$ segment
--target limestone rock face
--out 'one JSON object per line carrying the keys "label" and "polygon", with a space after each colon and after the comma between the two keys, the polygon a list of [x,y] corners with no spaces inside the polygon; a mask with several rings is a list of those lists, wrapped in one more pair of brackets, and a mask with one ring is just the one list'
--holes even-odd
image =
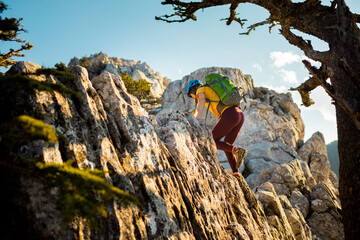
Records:
{"label": "limestone rock face", "polygon": [[167,78],[163,78],[159,72],[155,72],[144,62],[121,59],[113,57],[109,57],[103,53],[98,53],[81,59],[75,58],[71,59],[69,63],[69,67],[79,65],[83,66],[87,69],[90,79],[96,76],[98,76],[103,72],[107,72],[120,75],[124,73],[128,73],[136,81],[140,79],[144,79],[152,84],[152,87],[150,93],[151,97],[161,97],[165,87],[172,81]]}
{"label": "limestone rock face", "polygon": [[[307,164],[301,160],[293,160],[295,161],[265,170],[252,181],[253,186],[258,198],[263,204],[266,215],[271,217],[275,214],[276,218],[282,219],[281,223],[288,221],[297,239],[312,239],[308,236],[312,236],[315,239],[344,239],[344,234],[341,219],[341,210],[338,193],[330,181],[325,182],[319,181],[313,176]],[[280,211],[267,211],[265,207],[269,205],[273,206],[277,198],[284,202],[284,206],[287,218],[283,219]],[[262,196],[271,194],[271,200]],[[270,226],[278,226],[269,222]]]}
{"label": "limestone rock face", "polygon": [[[114,201],[107,207],[108,217],[102,224],[102,232],[91,231],[82,222],[73,224],[67,229],[60,227],[61,211],[56,206],[56,188],[37,181],[23,181],[21,191],[30,201],[22,203],[29,216],[33,217],[34,227],[46,239],[268,239],[272,239],[269,226],[260,203],[243,178],[238,179],[228,174],[216,158],[216,148],[208,130],[200,126],[194,117],[185,115],[179,111],[165,109],[155,116],[150,116],[141,108],[137,99],[128,94],[120,77],[109,72],[104,72],[90,80],[86,69],[79,66],[72,66],[71,71],[76,77],[74,84],[81,97],[76,101],[72,98],[66,98],[57,93],[40,92],[31,100],[33,114],[62,133],[67,138],[59,144],[47,143],[43,141],[23,142],[18,154],[47,163],[54,162],[60,163],[71,158],[79,169],[95,168],[104,170],[109,183],[139,198],[144,206],[143,210],[133,206],[126,207]],[[56,82],[61,83],[59,79],[53,78]]]}
{"label": "limestone rock face", "polygon": [[21,72],[26,74],[30,74],[35,73],[36,70],[40,68],[40,66],[38,64],[27,61],[21,61],[11,67],[8,72],[9,73],[17,73]]}
{"label": "limestone rock face", "polygon": [[266,216],[267,215],[272,234],[278,239],[311,239],[311,232],[309,227],[306,223],[305,218],[302,214],[298,209],[293,207],[287,198],[283,195],[278,196],[271,182],[265,182],[259,186],[256,190],[256,195],[257,197],[263,205]]}
{"label": "limestone rock face", "polygon": [[300,111],[292,100],[290,94],[279,94],[273,91],[263,88],[254,88],[255,98],[249,99],[250,107],[244,110],[245,120],[243,127],[235,144],[245,147],[248,151],[248,155],[245,159],[245,167],[248,173],[247,181],[249,182],[263,170],[289,162],[299,157],[296,151],[297,146],[302,143],[304,136],[304,125],[300,115]]}
{"label": "limestone rock face", "polygon": [[[57,189],[38,180],[28,181],[22,178],[20,192],[27,200],[18,203],[33,220],[33,227],[45,239],[321,239],[344,239],[340,213],[341,209],[336,176],[327,170],[326,151],[322,135],[317,133],[303,144],[303,125],[299,110],[287,94],[279,94],[263,88],[254,88],[251,78],[242,77],[240,70],[218,69],[223,74],[245,82],[237,83],[248,91],[249,97],[244,110],[247,119],[237,142],[249,150],[243,174],[247,174],[247,183],[242,176],[239,180],[230,175],[220,163],[222,155],[217,152],[210,130],[186,112],[191,106],[184,97],[185,83],[178,81],[169,84],[163,98],[168,107],[164,107],[155,115],[149,115],[140,105],[139,101],[127,91],[118,72],[104,71],[93,75],[90,81],[88,69],[78,66],[71,66],[71,72],[77,77],[72,84],[81,95],[80,99],[62,96],[58,93],[40,92],[25,104],[32,107],[26,113],[44,121],[52,126],[67,138],[58,144],[39,141],[22,142],[18,155],[47,163],[55,162],[61,163],[71,158],[79,169],[94,168],[104,170],[109,183],[139,198],[144,206],[143,210],[133,206],[126,207],[116,202],[107,205],[108,218],[102,221],[102,232],[90,231],[84,222],[74,222],[67,230],[61,227],[61,210],[56,207]],[[194,72],[192,76],[184,77],[185,81],[195,78],[202,78],[217,69],[211,68]],[[40,76],[38,81],[48,81],[67,84],[53,76]],[[89,68],[93,73],[104,67],[100,61]],[[20,63],[13,69],[28,69],[27,63]],[[170,90],[179,94],[171,98]],[[147,75],[144,63],[141,71]],[[23,107],[20,100],[17,112]]]}
{"label": "limestone rock face", "polygon": [[[246,103],[242,107],[245,117],[245,122],[237,139],[235,145],[244,147],[249,151],[241,170],[247,181],[262,204],[273,236],[278,239],[344,239],[343,227],[341,222],[338,186],[338,179],[330,170],[330,166],[327,157],[325,141],[321,133],[316,133],[304,144],[304,124],[301,118],[299,109],[293,101],[290,94],[280,94],[265,88],[255,88],[252,79],[250,83],[240,74],[230,74],[239,72],[240,70],[217,68],[200,69],[178,81],[173,82],[167,86],[162,99],[162,107],[179,111],[185,113],[193,107],[193,101],[186,97],[185,90],[188,82],[193,79],[204,80],[205,76],[214,72],[219,72],[230,77],[238,85],[249,91]],[[229,168],[225,155],[222,151],[217,151],[218,158],[225,168]],[[208,118],[207,128],[211,129],[216,120]],[[200,125],[205,124],[202,118]]]}
{"label": "limestone rock face", "polygon": [[315,178],[319,181],[327,181],[330,176],[330,164],[327,157],[327,151],[323,135],[319,132],[317,132],[299,149],[299,154],[304,161],[310,166],[311,171]]}

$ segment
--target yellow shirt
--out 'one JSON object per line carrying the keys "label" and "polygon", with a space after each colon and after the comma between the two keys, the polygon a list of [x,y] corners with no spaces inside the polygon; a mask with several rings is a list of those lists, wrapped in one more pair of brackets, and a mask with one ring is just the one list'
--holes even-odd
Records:
{"label": "yellow shirt", "polygon": [[[205,94],[205,99],[212,101],[220,101],[220,99],[216,93],[216,92],[212,90],[209,86],[201,86],[203,87],[199,87],[196,93],[196,99],[199,100],[199,98],[198,94],[202,92]],[[209,109],[216,117],[220,117],[224,110],[230,107],[231,106],[225,106],[223,110],[222,110],[220,114],[217,109],[218,102],[207,102],[206,100],[205,105],[205,106],[209,108]]]}

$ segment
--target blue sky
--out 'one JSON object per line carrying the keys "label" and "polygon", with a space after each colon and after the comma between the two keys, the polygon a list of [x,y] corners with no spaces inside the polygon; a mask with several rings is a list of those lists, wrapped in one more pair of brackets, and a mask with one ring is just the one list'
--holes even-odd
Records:
{"label": "blue sky", "polygon": [[[305,56],[301,51],[287,42],[279,33],[278,28],[274,27],[270,35],[267,26],[260,27],[247,36],[238,34],[247,30],[236,23],[229,26],[219,19],[228,17],[228,6],[212,8],[201,11],[197,14],[197,21],[170,24],[155,20],[155,16],[171,13],[171,7],[161,6],[161,0],[30,0],[4,0],[10,9],[5,12],[5,16],[23,18],[23,23],[28,32],[20,35],[35,46],[31,51],[25,52],[26,56],[22,60],[31,61],[46,67],[52,67],[61,61],[67,64],[73,56],[81,58],[101,51],[109,56],[145,62],[154,70],[171,79],[176,80],[202,67],[232,67],[241,69],[244,74],[250,74],[253,78],[256,86],[262,86],[271,88],[284,93],[291,87],[296,87],[309,76],[301,61]],[[330,99],[322,89],[315,89],[311,95],[316,102],[313,106],[307,108],[301,107],[302,117],[305,123],[305,139],[309,138],[315,131],[321,131],[324,135],[327,143],[337,139],[334,107],[330,103]],[[248,19],[246,26],[265,20],[269,14],[261,8],[250,4],[242,4],[238,9],[241,18]],[[360,13],[360,0],[346,0],[351,12]],[[328,45],[309,37],[317,50],[326,50]],[[300,99],[298,93],[293,93],[293,98],[299,105]],[[322,1],[328,5],[330,1]],[[3,45],[2,51],[8,45]]]}

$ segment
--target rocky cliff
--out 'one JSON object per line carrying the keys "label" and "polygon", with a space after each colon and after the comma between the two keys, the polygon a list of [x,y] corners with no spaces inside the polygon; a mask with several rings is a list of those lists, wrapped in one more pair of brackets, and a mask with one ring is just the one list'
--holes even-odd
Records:
{"label": "rocky cliff", "polygon": [[[102,232],[90,230],[85,226],[73,223],[65,228],[61,228],[61,210],[56,208],[56,190],[39,181],[30,182],[20,179],[22,188],[18,190],[28,199],[19,203],[33,223],[33,228],[45,239],[343,239],[343,235],[337,189],[337,178],[329,169],[321,134],[316,134],[307,143],[303,143],[303,126],[299,111],[287,95],[283,95],[264,89],[254,88],[250,77],[239,78],[234,77],[248,94],[246,117],[247,122],[239,140],[249,151],[245,166],[245,171],[250,187],[244,178],[237,179],[230,175],[218,161],[216,149],[209,130],[198,123],[192,116],[184,113],[191,107],[191,102],[184,98],[185,106],[179,109],[163,106],[156,115],[150,115],[142,109],[137,99],[128,93],[119,75],[105,70],[89,74],[90,69],[74,65],[69,69],[76,77],[74,87],[81,95],[81,99],[66,98],[57,93],[39,92],[27,103],[26,113],[34,116],[49,124],[67,137],[58,144],[48,143],[40,140],[23,143],[17,154],[46,163],[61,162],[71,159],[80,169],[93,168],[104,170],[109,183],[138,197],[145,206],[141,209],[131,204],[128,208],[115,201],[107,207],[109,217],[102,221]],[[40,66],[28,63],[19,63],[11,70],[32,72]],[[172,82],[168,87],[181,92],[191,76],[187,76],[185,82]],[[38,81],[62,82],[54,76],[39,76]],[[227,69],[236,76],[241,76],[240,71]],[[173,94],[173,98],[182,99],[181,94]],[[162,99],[166,101],[171,94],[167,93]],[[25,103],[19,102],[19,113]],[[207,74],[202,70],[196,74]],[[175,89],[174,84],[180,85]]]}
{"label": "rocky cliff", "polygon": [[153,97],[161,97],[162,94],[166,86],[170,83],[170,78],[162,77],[161,73],[157,72],[150,68],[150,66],[144,62],[115,58],[117,57],[110,57],[103,53],[98,53],[80,59],[76,57],[71,59],[68,65],[70,67],[80,65],[86,68],[88,72],[90,79],[101,74],[103,72],[107,72],[120,75],[126,73],[132,76],[135,81],[140,79],[144,79],[152,84],[150,95]]}
{"label": "rocky cliff", "polygon": [[[341,210],[338,192],[338,180],[335,174],[331,171],[327,155],[325,142],[321,133],[316,133],[304,144],[304,126],[299,109],[293,101],[290,94],[280,94],[268,89],[255,87],[251,77],[245,75],[238,69],[212,67],[200,69],[177,81],[171,82],[167,87],[162,98],[162,109],[168,108],[186,112],[194,107],[193,100],[186,96],[185,91],[188,82],[193,79],[199,79],[204,81],[206,75],[216,72],[221,73],[233,80],[247,98],[242,102],[241,107],[245,115],[245,122],[235,145],[244,147],[248,150],[248,154],[241,169],[244,177],[262,203],[271,228],[275,232],[279,224],[287,222],[291,225],[283,224],[284,228],[291,228],[296,239],[340,239],[344,238],[341,220]],[[223,151],[217,151],[218,158],[225,168],[230,169]],[[208,117],[206,128],[211,129],[218,119]],[[279,234],[276,236],[282,239],[290,237]],[[205,124],[204,115],[199,124]]]}

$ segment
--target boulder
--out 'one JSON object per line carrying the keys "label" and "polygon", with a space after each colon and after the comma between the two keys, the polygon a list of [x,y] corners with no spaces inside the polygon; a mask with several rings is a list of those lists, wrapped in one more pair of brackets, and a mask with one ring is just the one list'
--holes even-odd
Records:
{"label": "boulder", "polygon": [[[252,181],[254,191],[264,206],[265,214],[272,219],[280,219],[282,220],[269,222],[270,226],[275,223],[288,221],[291,227],[296,239],[344,239],[344,233],[341,215],[341,208],[339,198],[336,192],[332,191],[333,187],[329,181],[317,183],[308,166],[303,160],[293,160],[295,161],[265,170]],[[286,217],[285,219],[282,213],[279,209],[277,199],[283,203],[284,210]],[[265,188],[267,189],[267,195],[271,194],[271,201],[267,198],[261,197]],[[267,205],[272,206],[272,211],[265,210]],[[278,225],[274,224],[274,228],[279,229]]]}
{"label": "boulder", "polygon": [[330,164],[328,160],[327,154],[327,150],[324,138],[320,132],[315,132],[312,136],[299,150],[298,152],[302,159],[308,164],[313,175],[317,181],[324,182],[329,180],[330,174]]}
{"label": "boulder", "polygon": [[41,68],[38,64],[27,61],[20,61],[16,64],[12,65],[12,67],[8,70],[7,74],[14,74],[21,73],[28,74],[32,74],[36,72],[36,70]]}

